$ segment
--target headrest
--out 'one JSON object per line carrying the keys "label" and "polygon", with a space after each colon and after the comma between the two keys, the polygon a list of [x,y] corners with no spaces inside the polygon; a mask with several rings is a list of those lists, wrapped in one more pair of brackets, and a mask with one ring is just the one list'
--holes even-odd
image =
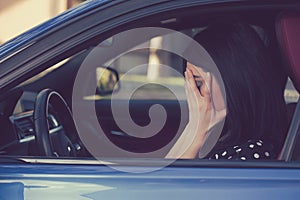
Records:
{"label": "headrest", "polygon": [[300,12],[290,12],[284,11],[286,12],[281,13],[278,18],[277,20],[276,29],[277,37],[286,63],[287,71],[290,77],[298,91],[300,91]]}

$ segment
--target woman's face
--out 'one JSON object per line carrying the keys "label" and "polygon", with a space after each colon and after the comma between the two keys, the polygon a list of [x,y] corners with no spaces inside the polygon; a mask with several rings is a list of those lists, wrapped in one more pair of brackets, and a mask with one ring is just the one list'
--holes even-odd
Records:
{"label": "woman's face", "polygon": [[195,81],[200,93],[205,90],[205,86],[209,90],[211,98],[211,100],[213,103],[214,107],[216,111],[223,110],[225,107],[225,101],[221,91],[220,86],[218,82],[213,74],[211,74],[212,77],[210,83],[208,81],[208,73],[210,73],[211,72],[206,72],[200,67],[198,67],[188,62],[187,63],[187,68],[190,69],[194,77]]}

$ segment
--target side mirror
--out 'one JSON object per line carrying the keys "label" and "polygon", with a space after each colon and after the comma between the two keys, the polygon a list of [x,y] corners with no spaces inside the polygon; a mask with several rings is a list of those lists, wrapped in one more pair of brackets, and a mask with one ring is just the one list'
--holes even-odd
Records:
{"label": "side mirror", "polygon": [[97,94],[103,96],[107,95],[112,94],[113,91],[116,91],[120,89],[119,76],[117,71],[116,70],[109,67],[99,67],[96,69],[97,79]]}

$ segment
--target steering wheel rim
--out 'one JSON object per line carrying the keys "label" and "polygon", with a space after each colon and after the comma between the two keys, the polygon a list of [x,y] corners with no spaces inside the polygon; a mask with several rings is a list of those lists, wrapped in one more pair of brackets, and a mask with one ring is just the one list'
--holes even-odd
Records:
{"label": "steering wheel rim", "polygon": [[35,139],[38,151],[41,156],[60,156],[54,152],[52,141],[51,142],[50,133],[48,121],[49,108],[51,104],[54,109],[59,111],[59,113],[63,116],[60,121],[64,130],[67,139],[70,141],[66,150],[68,150],[72,157],[76,157],[76,151],[74,145],[79,141],[79,137],[76,131],[75,125],[72,116],[71,112],[65,101],[61,95],[57,92],[51,89],[45,89],[38,93],[36,98],[34,111],[33,115],[33,119],[35,128]]}

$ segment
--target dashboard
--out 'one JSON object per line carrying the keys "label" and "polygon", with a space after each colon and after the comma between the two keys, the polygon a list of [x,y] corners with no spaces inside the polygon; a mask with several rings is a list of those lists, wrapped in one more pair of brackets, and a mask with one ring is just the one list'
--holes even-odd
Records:
{"label": "dashboard", "polygon": [[[34,107],[35,99],[37,94],[32,92],[23,92],[14,107],[13,111],[8,118],[8,120],[2,118],[1,124],[3,120],[4,126],[0,129],[2,129],[1,138],[2,142],[0,144],[0,155],[22,155],[27,156],[36,155],[37,153],[35,142],[35,128],[33,116],[34,112]],[[47,117],[49,130],[50,135],[54,135],[59,132],[64,130],[59,121],[58,117],[53,113],[49,113],[48,118]]]}

